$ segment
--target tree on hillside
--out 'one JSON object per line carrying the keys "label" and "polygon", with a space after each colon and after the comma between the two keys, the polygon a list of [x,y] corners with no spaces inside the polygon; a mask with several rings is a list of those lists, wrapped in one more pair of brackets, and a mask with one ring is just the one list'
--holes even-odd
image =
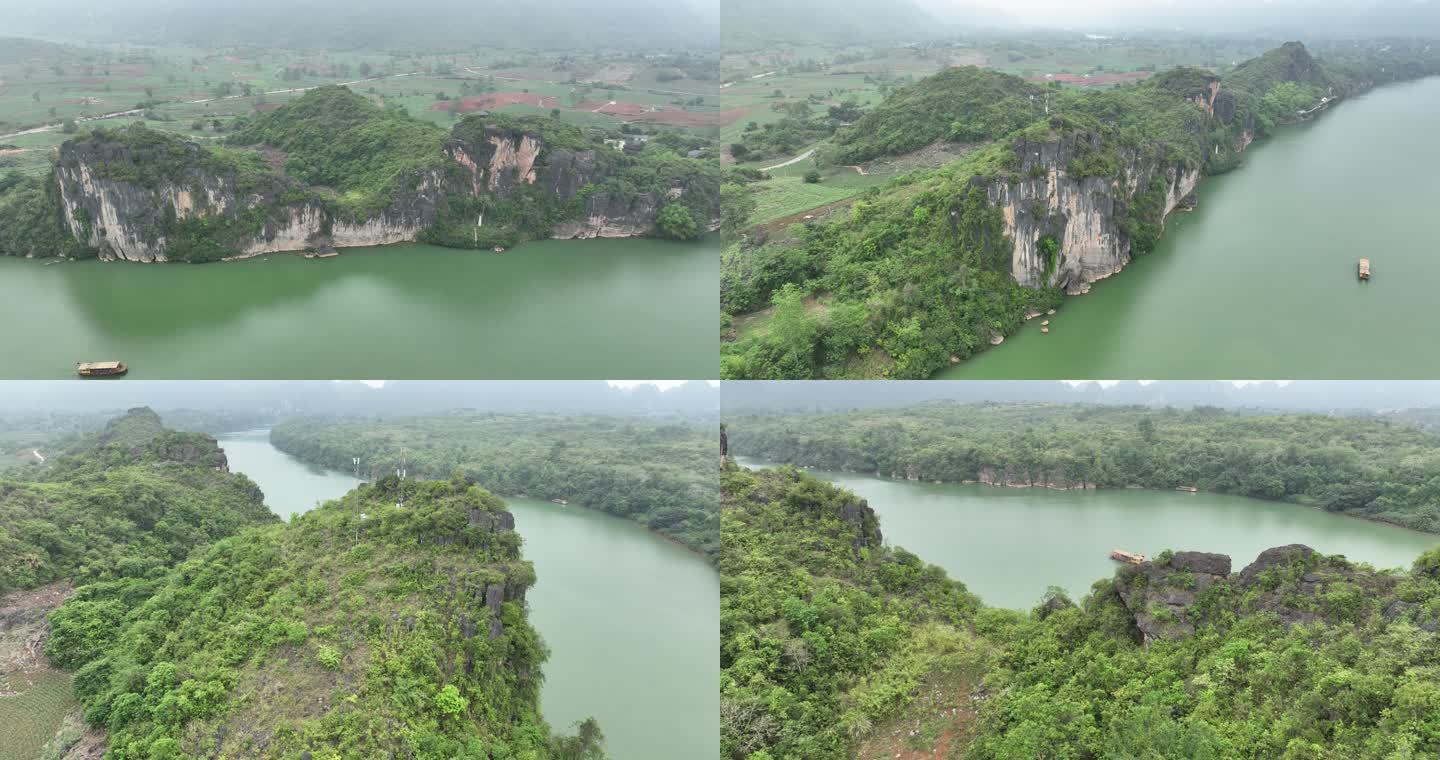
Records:
{"label": "tree on hillside", "polygon": [[699,237],[700,229],[689,208],[680,203],[671,203],[662,209],[657,219],[657,226],[660,232],[666,237],[678,240],[690,240]]}

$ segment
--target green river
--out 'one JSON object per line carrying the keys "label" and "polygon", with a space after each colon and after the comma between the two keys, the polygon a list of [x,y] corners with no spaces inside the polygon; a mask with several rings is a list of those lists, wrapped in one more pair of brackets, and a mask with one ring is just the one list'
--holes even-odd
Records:
{"label": "green river", "polygon": [[[1312,122],[1280,129],[1278,135],[1252,145],[1241,169],[1201,182],[1196,212],[1172,216],[1159,246],[1113,277],[1095,284],[1089,295],[1068,298],[1044,335],[1035,319],[1001,345],[938,375],[943,378],[1046,379],[1154,378],[1159,379],[1253,378],[1412,379],[1440,377],[1440,351],[1422,349],[1437,343],[1428,309],[1440,276],[1440,246],[1432,230],[1435,197],[1430,181],[1440,170],[1434,135],[1440,128],[1440,77],[1384,87],[1339,105]],[[1371,258],[1374,274],[1369,283],[1358,282],[1355,268],[1360,257]]]}
{"label": "green river", "polygon": [[77,361],[123,360],[129,364],[132,378],[189,379],[481,379],[704,378],[718,374],[714,316],[718,308],[719,244],[630,239],[531,242],[502,255],[416,245],[344,250],[340,257],[321,260],[287,253],[207,265],[65,262],[0,258],[0,378],[69,378]]}
{"label": "green river", "polygon": [[[551,650],[542,691],[542,711],[554,729],[563,732],[587,716],[595,716],[606,736],[607,755],[620,760],[664,760],[718,757],[719,583],[717,572],[698,555],[634,523],[599,512],[529,499],[507,498],[524,542],[524,557],[534,563],[538,580],[527,596],[531,620]],[[344,494],[359,482],[348,474],[316,468],[272,447],[264,430],[218,436],[233,471],[245,473],[260,486],[272,511],[287,517]]]}
{"label": "green river", "polygon": [[[1063,587],[1077,600],[1095,581],[1112,575],[1117,566],[1107,555],[1117,548],[1153,556],[1166,549],[1215,552],[1229,555],[1237,572],[1266,548],[1297,543],[1383,568],[1408,568],[1416,556],[1440,542],[1440,536],[1296,505],[1219,494],[1123,489],[1064,491],[899,481],[849,473],[816,472],[812,473],[864,497],[879,516],[885,542],[913,552],[926,561],[940,566],[991,605],[1024,609],[1037,604],[1049,586]],[[770,465],[743,456],[736,461],[750,468]]]}

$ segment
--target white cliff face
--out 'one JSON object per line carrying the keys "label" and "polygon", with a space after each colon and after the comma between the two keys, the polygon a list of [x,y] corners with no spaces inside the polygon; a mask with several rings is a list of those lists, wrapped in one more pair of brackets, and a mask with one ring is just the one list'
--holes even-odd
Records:
{"label": "white cliff face", "polygon": [[228,258],[243,258],[263,254],[326,247],[369,246],[414,241],[434,218],[444,178],[438,169],[419,176],[413,196],[397,197],[391,207],[371,218],[355,222],[334,219],[320,204],[311,201],[273,207],[274,200],[257,194],[242,195],[229,177],[199,172],[188,173],[181,183],[164,183],[154,188],[102,176],[94,167],[113,156],[76,155],[60,162],[55,174],[67,226],[73,235],[97,250],[100,259],[160,263],[171,259],[170,243],[163,232],[173,220],[233,217],[253,209],[269,206],[264,223],[255,233],[224,241],[237,252]]}
{"label": "white cliff face", "polygon": [[[1006,234],[1013,242],[1010,273],[1017,283],[1027,287],[1059,286],[1071,294],[1087,293],[1091,283],[1119,272],[1132,258],[1130,244],[1120,228],[1126,206],[1141,188],[1148,188],[1156,172],[1166,187],[1163,215],[1168,216],[1199,185],[1200,171],[1175,165],[1159,167],[1145,165],[1129,154],[1121,177],[1071,177],[1067,170],[1070,161],[1084,149],[1076,143],[1090,139],[1087,135],[1067,135],[1055,142],[1017,144],[1016,150],[1021,162],[1018,181],[999,180],[988,187],[989,201],[1000,209]],[[1053,265],[1046,261],[1040,241],[1052,236],[1059,245]]]}
{"label": "white cliff face", "polygon": [[[97,177],[90,166],[82,163],[74,167],[57,167],[56,174],[66,223],[73,236],[99,251],[101,260],[119,259],[144,262],[165,261],[165,239],[143,236],[138,229],[128,223],[136,200],[131,193],[123,192],[118,184]],[[193,197],[186,197],[187,204],[193,205]]]}

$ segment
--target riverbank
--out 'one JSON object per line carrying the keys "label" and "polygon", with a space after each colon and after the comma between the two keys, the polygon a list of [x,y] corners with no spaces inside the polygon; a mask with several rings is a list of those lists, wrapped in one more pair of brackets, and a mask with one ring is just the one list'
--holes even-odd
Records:
{"label": "riverbank", "polygon": [[[1045,334],[1028,322],[1009,335],[1000,351],[990,348],[933,376],[937,379],[1132,377],[1171,379],[1199,377],[1424,378],[1440,372],[1440,356],[1407,348],[1430,340],[1423,308],[1426,283],[1440,276],[1440,265],[1414,242],[1429,237],[1423,223],[1429,212],[1417,197],[1426,176],[1440,165],[1423,149],[1440,120],[1425,107],[1440,95],[1440,77],[1376,87],[1317,119],[1284,127],[1251,148],[1243,168],[1204,179],[1196,210],[1170,219],[1155,250],[1128,262],[1126,276],[1108,278],[1083,299],[1067,298]],[[1376,274],[1370,283],[1357,282],[1354,268],[1359,257],[1372,257]]]}
{"label": "riverbank", "polygon": [[[1339,554],[1383,568],[1407,568],[1416,556],[1440,542],[1440,536],[1377,521],[1356,519],[1293,503],[1266,501],[1231,495],[1117,488],[1058,491],[1043,489],[931,483],[824,470],[806,471],[864,497],[880,518],[886,541],[940,566],[991,605],[1025,610],[1039,602],[1048,586],[1061,586],[1075,599],[1084,595],[1094,580],[1112,575],[1115,567],[1108,554],[1115,548],[1155,556],[1166,549],[1222,552],[1244,563],[1269,547],[1301,542],[1327,554]],[[775,464],[739,455],[735,461],[745,467],[769,467]]]}
{"label": "riverbank", "polygon": [[[550,649],[541,696],[543,715],[555,730],[566,731],[576,722],[592,715],[599,721],[610,757],[652,760],[713,755],[718,728],[718,696],[713,687],[718,678],[718,575],[702,556],[631,521],[594,510],[562,506],[536,499],[505,497],[524,543],[524,558],[534,564],[537,580],[527,595],[530,618]],[[290,505],[300,505],[295,513],[306,511],[309,503],[337,498],[361,482],[344,471],[314,466],[269,444],[268,431],[255,430],[217,435],[233,470],[250,476],[265,494],[266,504],[279,514]]]}

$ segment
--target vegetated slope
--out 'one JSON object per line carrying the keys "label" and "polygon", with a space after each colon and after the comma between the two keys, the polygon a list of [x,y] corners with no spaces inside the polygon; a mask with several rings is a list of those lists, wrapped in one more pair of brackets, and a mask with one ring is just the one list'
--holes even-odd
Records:
{"label": "vegetated slope", "polygon": [[199,552],[158,581],[125,580],[83,587],[54,614],[47,653],[57,664],[78,669],[74,682],[88,721],[109,727],[111,758],[254,757],[575,758],[600,756],[598,728],[587,720],[578,737],[553,737],[537,709],[545,648],[528,622],[523,597],[535,578],[503,501],[463,479],[405,483],[392,476],[281,524],[250,529]]}
{"label": "vegetated slope", "polygon": [[[880,548],[874,518],[853,495],[789,468],[773,471],[728,470],[723,476],[722,752],[726,758],[845,758],[872,747],[887,733],[865,717],[894,716],[910,735],[908,748],[930,750],[938,736],[968,757],[1345,758],[1427,757],[1440,752],[1440,656],[1440,549],[1421,555],[1412,572],[1378,571],[1296,545],[1268,549],[1237,573],[1229,556],[1192,551],[1168,552],[1098,583],[1078,606],[1055,589],[1030,613],[981,608],[941,572],[899,549]],[[929,697],[946,672],[964,673],[938,717]]]}
{"label": "vegetated slope", "polygon": [[[1040,88],[1036,102],[1048,102],[1048,114],[1024,124],[1033,107],[1030,86],[1003,87],[999,78],[972,70],[946,71],[900,89],[858,123],[836,134],[834,152],[839,158],[854,159],[910,149],[926,140],[960,134],[993,135],[1013,124],[1023,125],[947,166],[908,174],[862,196],[847,212],[804,226],[800,239],[767,242],[762,235],[722,261],[722,323],[773,306],[773,314],[722,347],[721,375],[731,379],[847,378],[866,377],[922,378],[986,349],[1023,324],[1026,315],[1056,307],[1064,293],[1084,293],[1092,282],[1120,271],[1133,256],[1153,249],[1169,213],[1184,204],[1204,175],[1234,169],[1247,145],[1278,125],[1306,117],[1344,97],[1398,77],[1440,72],[1440,53],[1418,43],[1372,46],[1329,69],[1298,43],[1289,43],[1241,66],[1223,79],[1205,71],[1179,67],[1133,85],[1101,90]],[[947,103],[964,101],[964,109],[949,110]]]}
{"label": "vegetated slope", "polygon": [[138,408],[109,423],[103,431],[80,439],[68,453],[53,457],[47,464],[10,472],[7,479],[0,479],[0,594],[65,579],[75,583],[155,577],[196,549],[248,526],[278,520],[264,505],[259,489],[246,476],[228,472],[225,456],[210,436],[166,430],[150,409]]}
{"label": "vegetated slope", "polygon": [[721,756],[728,758],[847,758],[857,738],[904,713],[921,688],[967,695],[991,656],[987,645],[971,632],[979,601],[941,571],[907,552],[883,546],[877,517],[858,497],[792,469],[753,472],[730,465],[722,471],[721,638]]}
{"label": "vegetated slope", "polygon": [[577,128],[550,117],[468,115],[448,130],[373,103],[366,97],[337,85],[316,88],[275,110],[238,119],[225,145],[203,145],[138,124],[121,129],[96,129],[61,145],[50,180],[27,180],[13,174],[0,182],[0,208],[14,216],[15,230],[0,233],[0,254],[89,256],[136,261],[206,261],[271,252],[382,244],[421,240],[458,248],[506,247],[529,239],[642,236],[695,239],[718,224],[718,165],[676,154],[685,142],[663,134],[636,150],[618,151],[603,142],[611,133]]}
{"label": "vegetated slope", "polygon": [[316,464],[347,471],[353,468],[352,457],[361,458],[362,474],[384,475],[404,466],[415,477],[444,478],[459,472],[498,494],[560,500],[634,520],[714,560],[719,551],[712,430],[708,424],[654,422],[631,418],[477,414],[461,413],[447,416],[374,420],[295,418],[273,427],[271,442],[282,451]]}
{"label": "vegetated slope", "polygon": [[1069,487],[1140,487],[1170,489],[1180,486],[1267,499],[1294,501],[1440,534],[1440,436],[1386,420],[1315,415],[1230,412],[1204,407],[1188,410],[1079,405],[1007,404],[964,405],[939,403],[904,409],[802,417],[761,416],[729,418],[731,450],[738,455],[826,468],[947,482],[982,481],[999,485],[1041,483]]}
{"label": "vegetated slope", "polygon": [[904,154],[941,140],[971,143],[992,141],[1030,124],[1045,114],[1045,98],[1050,91],[1012,75],[971,66],[947,68],[913,85],[901,89],[870,110],[851,127],[841,131],[836,140],[839,148],[837,159],[843,164],[857,164],[877,157]]}

